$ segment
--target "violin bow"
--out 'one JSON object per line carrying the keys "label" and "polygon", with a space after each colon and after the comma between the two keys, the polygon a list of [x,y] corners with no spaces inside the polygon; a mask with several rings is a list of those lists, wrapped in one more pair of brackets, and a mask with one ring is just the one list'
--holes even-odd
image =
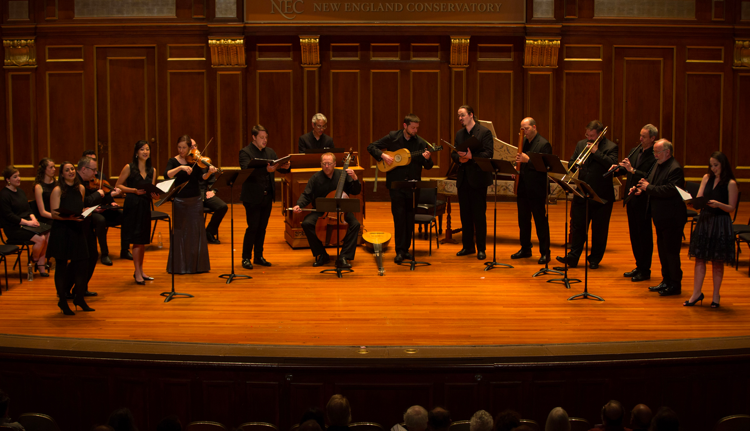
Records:
{"label": "violin bow", "polygon": [[[204,148],[205,149],[201,152],[199,153],[202,155],[208,147],[214,138],[212,137],[208,142]],[[194,162],[192,167],[191,165],[191,169],[193,169],[198,162],[198,158],[196,158],[195,162]]]}
{"label": "violin bow", "polygon": [[100,173],[100,181],[99,190],[101,190],[102,189],[103,181],[104,162],[104,159],[102,159],[102,169]]}

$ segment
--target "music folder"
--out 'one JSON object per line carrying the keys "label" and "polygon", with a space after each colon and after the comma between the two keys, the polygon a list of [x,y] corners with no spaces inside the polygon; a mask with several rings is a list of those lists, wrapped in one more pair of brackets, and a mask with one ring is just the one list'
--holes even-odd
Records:
{"label": "music folder", "polygon": [[688,192],[683,189],[679,187],[675,186],[681,197],[686,203],[690,203],[694,209],[699,210],[705,207],[709,200],[706,196],[694,197]]}
{"label": "music folder", "polygon": [[54,210],[59,216],[64,217],[75,217],[79,218],[84,219],[100,207],[100,205],[96,205],[89,208],[84,211],[80,212],[72,211],[65,208],[58,208]]}
{"label": "music folder", "polygon": [[291,154],[286,156],[275,160],[269,159],[257,158],[253,158],[249,163],[248,168],[255,168],[264,167],[270,164],[271,165],[276,166],[284,164],[291,159]]}
{"label": "music folder", "polygon": [[51,225],[46,223],[40,222],[38,227],[25,226],[21,226],[21,228],[39,235],[45,234],[47,232],[51,230]]}

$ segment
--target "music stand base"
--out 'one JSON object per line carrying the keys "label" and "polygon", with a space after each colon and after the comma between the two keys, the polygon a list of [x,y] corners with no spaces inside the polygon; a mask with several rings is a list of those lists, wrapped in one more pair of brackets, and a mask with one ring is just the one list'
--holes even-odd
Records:
{"label": "music stand base", "polygon": [[240,275],[232,273],[233,274],[222,274],[218,277],[227,279],[226,284],[230,284],[235,278],[243,278],[252,279],[252,277],[247,275]]}
{"label": "music stand base", "polygon": [[169,302],[175,296],[184,296],[188,298],[193,298],[194,296],[190,294],[171,291],[169,292],[163,292],[159,295],[166,297],[164,303]]}
{"label": "music stand base", "polygon": [[564,278],[551,279],[546,282],[550,283],[557,282],[561,281],[565,286],[568,289],[572,288],[570,287],[571,283],[579,283],[582,281],[578,279],[570,279],[566,277],[562,277]]}
{"label": "music stand base", "polygon": [[346,272],[347,273],[355,272],[351,269],[347,268],[340,268],[336,268],[323,270],[319,272],[322,274],[330,272],[335,272],[338,278],[342,278],[342,273]]}
{"label": "music stand base", "polygon": [[541,269],[534,274],[533,273],[532,277],[536,277],[542,275],[554,274],[555,275],[563,275],[563,272],[553,269],[552,270],[546,267]]}
{"label": "music stand base", "polygon": [[427,262],[413,260],[411,261],[404,261],[396,264],[401,265],[406,265],[406,264],[410,265],[410,271],[414,271],[417,265],[426,266],[431,266],[431,264]]}
{"label": "music stand base", "polygon": [[485,262],[484,265],[486,266],[483,271],[488,271],[495,268],[496,267],[510,268],[514,268],[513,266],[508,264],[495,262]]}
{"label": "music stand base", "polygon": [[590,298],[595,299],[599,301],[604,301],[604,299],[596,295],[588,293],[589,292],[584,292],[579,294],[578,294],[568,298],[568,301],[574,300],[578,298],[586,299]]}

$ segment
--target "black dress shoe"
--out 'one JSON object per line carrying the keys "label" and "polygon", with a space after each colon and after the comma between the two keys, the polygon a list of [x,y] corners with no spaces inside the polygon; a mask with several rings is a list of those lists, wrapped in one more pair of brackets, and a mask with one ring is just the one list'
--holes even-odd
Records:
{"label": "black dress shoe", "polygon": [[242,267],[246,269],[253,269],[253,266],[250,259],[243,259],[242,262]]}
{"label": "black dress shoe", "polygon": [[548,253],[545,255],[541,256],[539,260],[538,259],[538,264],[543,265],[544,265],[550,262],[551,258],[551,257],[549,253]]}
{"label": "black dress shoe", "polygon": [[403,262],[404,261],[404,257],[403,254],[399,253],[395,256],[394,261],[395,263],[399,264]]}
{"label": "black dress shoe", "polygon": [[648,280],[650,280],[650,271],[648,272],[644,272],[638,271],[632,278],[631,276],[631,281],[634,282],[638,282]]}
{"label": "black dress shoe", "polygon": [[131,250],[124,250],[126,251],[121,251],[120,256],[121,259],[124,259],[133,260],[133,257],[131,252],[129,251]]}
{"label": "black dress shoe", "polygon": [[484,260],[486,259],[486,255],[485,251],[478,251],[477,255],[477,259],[480,260]]}
{"label": "black dress shoe", "polygon": [[462,249],[460,251],[456,253],[456,256],[463,256],[476,253],[472,250]]}
{"label": "black dress shoe", "polygon": [[638,268],[636,268],[632,270],[623,274],[623,278],[624,277],[630,278],[635,276],[640,272]]}
{"label": "black dress shoe", "polygon": [[256,257],[253,261],[253,263],[259,265],[268,267],[272,266],[272,264],[264,259],[264,257],[260,256],[261,257]]}
{"label": "black dress shoe", "polygon": [[573,259],[569,256],[563,257],[557,256],[556,259],[557,260],[562,263],[567,265],[568,267],[572,268],[576,268],[577,266],[577,261],[573,261]]}
{"label": "black dress shoe", "polygon": [[102,264],[107,266],[111,266],[114,264],[108,255],[104,255],[100,258]]}
{"label": "black dress shoe", "polygon": [[84,291],[84,296],[87,297],[97,296],[99,294],[96,292],[90,291],[86,291],[85,293]]}
{"label": "black dress shoe", "polygon": [[672,284],[663,289],[659,291],[659,295],[662,296],[669,296],[680,295],[681,293],[681,285]]}
{"label": "black dress shoe", "polygon": [[218,239],[216,235],[212,234],[207,232],[207,239],[208,243],[213,244],[221,244],[220,240]]}
{"label": "black dress shoe", "polygon": [[589,268],[592,269],[597,269],[599,268],[599,264],[598,263],[594,263],[592,262],[590,263],[589,264]]}
{"label": "black dress shoe", "polygon": [[346,258],[342,257],[340,257],[336,262],[336,267],[339,268],[351,268],[352,266],[351,264],[347,262]]}
{"label": "black dress shoe", "polygon": [[330,262],[330,256],[327,254],[322,254],[317,257],[315,262],[313,263],[313,267],[319,267],[324,265]]}
{"label": "black dress shoe", "polygon": [[666,288],[668,285],[662,281],[662,282],[655,286],[651,286],[647,289],[652,292],[657,292]]}
{"label": "black dress shoe", "polygon": [[511,255],[511,259],[514,259],[527,258],[532,256],[532,251],[530,250],[522,249],[517,252]]}
{"label": "black dress shoe", "polygon": [[404,260],[413,260],[413,256],[408,252],[404,252],[406,253],[402,253]]}

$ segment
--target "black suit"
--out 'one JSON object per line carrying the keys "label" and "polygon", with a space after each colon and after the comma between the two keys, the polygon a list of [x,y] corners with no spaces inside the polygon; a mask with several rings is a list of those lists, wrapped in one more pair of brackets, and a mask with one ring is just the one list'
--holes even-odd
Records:
{"label": "black suit", "polygon": [[[533,215],[539,242],[539,249],[542,256],[546,256],[550,249],[550,236],[549,225],[545,206],[549,188],[549,182],[546,173],[539,172],[529,163],[521,163],[517,198],[518,220],[521,246],[523,250],[531,250],[532,246],[531,239],[531,220]],[[524,138],[522,150],[524,154],[537,153],[552,154],[552,148],[549,142],[537,133],[531,142]]]}
{"label": "black suit", "polygon": [[[200,191],[203,202],[203,207],[207,208],[213,212],[213,214],[209,223],[206,227],[206,232],[214,236],[218,237],[218,230],[221,223],[228,210],[228,206],[218,195],[215,189],[208,190],[216,182],[216,175],[212,174],[207,180],[203,180],[202,175],[199,184]],[[213,190],[214,194],[213,198],[206,198],[206,193]],[[208,169],[202,169],[203,175],[208,172]]]}
{"label": "black suit", "polygon": [[334,148],[333,141],[331,137],[325,134],[321,134],[320,138],[316,139],[313,132],[310,132],[300,136],[298,140],[298,149],[300,153],[305,153],[309,149],[319,149]]}
{"label": "black suit", "polygon": [[[642,194],[632,196],[627,204],[627,212],[631,246],[635,260],[637,269],[646,274],[650,273],[653,251],[653,233],[650,214],[648,213],[647,196]],[[625,191],[626,195],[631,188],[637,185],[640,179],[645,178],[656,162],[653,152],[653,146],[645,150],[640,149],[631,155],[630,162],[635,172],[627,174]]]}
{"label": "black suit", "polygon": [[676,187],[684,187],[684,175],[683,170],[677,161],[672,157],[663,163],[653,168],[647,179],[649,184],[645,191],[647,198],[647,204],[657,232],[657,245],[659,256],[662,266],[662,277],[665,284],[681,287],[682,274],[680,256],[682,237],[684,226],[687,220],[687,208]]}
{"label": "black suit", "polygon": [[[568,257],[577,264],[585,246],[587,228],[590,222],[592,229],[589,263],[599,264],[605,252],[607,243],[609,223],[615,197],[612,178],[602,178],[612,165],[617,163],[618,151],[617,144],[603,137],[595,153],[591,153],[586,161],[580,169],[579,179],[590,185],[605,204],[589,201],[588,206],[588,220],[586,220],[586,201],[576,196],[573,201],[571,208],[571,220],[570,225],[571,245]],[[572,158],[568,161],[570,167],[586,148],[588,141],[584,139],[578,142]]]}
{"label": "black suit", "polygon": [[[460,164],[457,173],[457,184],[461,223],[462,223],[462,241],[463,249],[470,251],[486,251],[487,228],[486,223],[486,205],[487,187],[492,184],[492,173],[483,171],[475,161],[471,159],[465,163],[460,163],[459,156],[456,152],[452,152],[451,157],[454,162]],[[482,144],[482,151],[472,152],[472,157],[493,158],[494,144],[491,132],[479,123],[475,123],[474,127],[469,132],[464,128],[458,131],[455,137],[455,145],[457,146],[473,136]]]}

